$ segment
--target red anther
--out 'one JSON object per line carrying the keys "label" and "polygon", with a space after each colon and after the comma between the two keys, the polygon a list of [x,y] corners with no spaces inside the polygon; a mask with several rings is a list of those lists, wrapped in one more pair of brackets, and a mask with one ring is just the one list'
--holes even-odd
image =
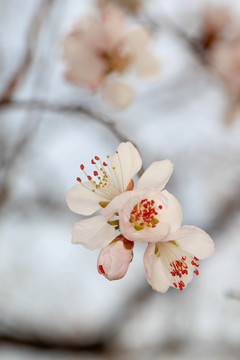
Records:
{"label": "red anther", "polygon": [[174,288],[177,288],[177,284],[175,283],[172,284],[176,287]]}
{"label": "red anther", "polygon": [[185,283],[182,281],[180,281],[179,284],[180,287],[185,287]]}
{"label": "red anther", "polygon": [[100,272],[103,274],[105,274],[105,272],[102,265],[98,265],[100,266],[98,267]]}
{"label": "red anther", "polygon": [[82,163],[80,166],[81,171],[82,170],[84,170],[84,165]]}
{"label": "red anther", "polygon": [[182,265],[186,270],[188,267],[186,263],[184,262],[183,261]]}
{"label": "red anther", "polygon": [[93,160],[95,159],[92,159],[91,162],[93,165],[97,163]]}
{"label": "red anther", "polygon": [[105,163],[104,161],[103,164],[106,168],[107,164],[106,161]]}
{"label": "red anther", "polygon": [[78,178],[77,176],[76,180],[81,183],[82,182],[79,176]]}
{"label": "red anther", "polygon": [[195,270],[194,273],[198,276],[199,275],[199,271],[197,270]]}
{"label": "red anther", "polygon": [[95,156],[95,160],[97,160],[97,161],[101,159],[97,156]]}
{"label": "red anther", "polygon": [[191,263],[194,267],[196,263],[192,260]]}
{"label": "red anther", "polygon": [[198,261],[200,260],[196,257],[193,258],[197,261]]}
{"label": "red anther", "polygon": [[182,256],[182,261],[185,261],[186,260],[186,256],[184,256],[183,258]]}
{"label": "red anther", "polygon": [[159,209],[162,209],[162,205],[159,205]]}
{"label": "red anther", "polygon": [[93,176],[98,176],[98,172],[96,171],[95,170],[93,174],[95,175]]}
{"label": "red anther", "polygon": [[88,175],[87,177],[90,182],[92,179],[92,177]]}

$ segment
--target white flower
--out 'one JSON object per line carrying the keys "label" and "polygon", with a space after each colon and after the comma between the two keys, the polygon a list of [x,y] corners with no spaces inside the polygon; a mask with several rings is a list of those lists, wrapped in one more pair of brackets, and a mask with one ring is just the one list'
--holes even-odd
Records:
{"label": "white flower", "polygon": [[[133,181],[132,179],[141,167],[142,162],[139,153],[130,142],[120,144],[112,160],[108,165],[97,157],[92,160],[92,164],[97,167],[93,172],[93,176],[86,174],[89,181],[78,184],[71,189],[67,195],[66,201],[70,209],[75,212],[82,215],[91,215],[102,207],[106,207],[102,211],[100,215],[76,222],[72,235],[72,242],[81,244],[90,249],[101,248],[109,244],[117,236],[116,231],[118,228],[119,220],[115,218],[115,213],[122,209],[131,196],[134,191],[126,191],[133,189]],[[150,185],[156,189],[162,190],[171,175],[173,167],[169,159],[164,161],[154,162],[144,173],[138,181],[137,187],[140,191]],[[172,196],[166,194],[164,196],[168,198]],[[85,171],[84,166],[81,166],[82,171]],[[98,181],[93,180],[95,172],[95,177]],[[77,181],[82,181],[79,177]]]}
{"label": "white flower", "polygon": [[116,280],[120,279],[124,277],[133,258],[133,251],[134,243],[125,239],[121,234],[116,240],[102,249],[99,255],[97,264],[98,272],[103,275],[109,280]]}
{"label": "white flower", "polygon": [[[68,206],[72,211],[82,215],[91,215],[102,207],[106,206],[111,200],[122,192],[133,189],[133,183],[132,179],[140,169],[142,164],[141,158],[137,150],[129,141],[125,143],[121,142],[111,162],[108,155],[108,163],[102,162],[98,156],[91,160],[94,169],[91,175],[86,173],[83,163],[80,168],[89,181],[83,182],[78,178],[79,183],[72,188],[68,193],[66,199]],[[109,223],[114,216],[114,212],[106,217],[99,215],[86,219],[80,221],[75,224],[72,234],[72,243],[81,244],[90,249],[101,248],[109,244],[116,236],[116,230],[113,222]]]}
{"label": "white flower", "polygon": [[113,213],[117,212],[119,216],[119,222],[120,230],[124,237],[132,241],[147,242],[155,242],[165,238],[168,233],[176,231],[180,227],[182,219],[182,211],[181,206],[176,198],[166,190],[160,191],[164,188],[172,173],[173,167],[169,160],[155,162],[146,170],[137,183],[137,189],[117,196],[102,212],[103,215],[109,217]]}
{"label": "white flower", "polygon": [[182,210],[181,206],[176,198],[166,190],[160,191],[153,188],[149,188],[142,190],[134,190],[116,197],[103,212],[104,216],[109,216],[110,212],[117,211],[119,215],[119,222],[120,230],[124,237],[132,241],[147,242],[156,242],[164,239],[169,232],[174,232],[180,227],[182,220]]}
{"label": "white flower", "polygon": [[194,272],[198,276],[199,259],[203,259],[206,258],[212,254],[214,250],[214,244],[209,235],[199,228],[191,226],[183,226],[174,233],[169,233],[164,242],[150,243],[147,248],[144,257],[144,261],[147,279],[152,288],[158,292],[165,293],[170,286],[183,290],[188,283],[192,280]]}

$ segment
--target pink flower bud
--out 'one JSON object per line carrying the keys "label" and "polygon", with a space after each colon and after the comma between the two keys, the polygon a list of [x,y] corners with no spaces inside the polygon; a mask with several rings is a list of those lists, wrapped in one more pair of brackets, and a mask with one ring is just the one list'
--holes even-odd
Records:
{"label": "pink flower bud", "polygon": [[134,244],[132,241],[129,241],[122,237],[121,236],[121,240],[116,241],[108,245],[102,249],[99,255],[98,260],[97,266],[98,268],[98,272],[103,275],[109,280],[116,280],[120,279],[124,277],[128,269],[129,265],[132,260],[133,256],[133,251],[132,251]]}

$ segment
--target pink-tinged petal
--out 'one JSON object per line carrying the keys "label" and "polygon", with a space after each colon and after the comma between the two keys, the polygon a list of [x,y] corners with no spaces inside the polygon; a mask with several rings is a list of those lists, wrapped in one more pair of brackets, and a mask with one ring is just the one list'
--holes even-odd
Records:
{"label": "pink-tinged petal", "polygon": [[214,251],[214,243],[210,236],[204,231],[199,228],[192,226],[183,226],[177,231],[173,234],[168,234],[168,241],[174,240],[180,248],[193,256],[197,257],[198,259],[202,259],[206,258],[211,255]]}
{"label": "pink-tinged petal", "polygon": [[117,212],[122,209],[127,202],[132,196],[131,191],[126,191],[117,196],[111,201],[109,203],[103,210],[102,208],[102,215],[106,217],[110,217],[116,212]]}
{"label": "pink-tinged petal", "polygon": [[87,85],[93,83],[100,83],[106,69],[106,63],[92,51],[85,42],[81,41],[77,38],[69,36],[64,40],[64,57],[67,62],[67,67],[66,76],[69,81],[77,85]]}
{"label": "pink-tinged petal", "polygon": [[77,244],[81,244],[85,247],[92,250],[99,248],[102,248],[110,243],[114,239],[116,235],[116,231],[114,227],[108,224],[108,219],[102,216],[96,216],[91,218],[82,220],[76,223],[75,224],[72,234],[72,243]]}
{"label": "pink-tinged petal", "polygon": [[139,57],[146,48],[149,43],[150,38],[150,34],[149,33],[146,29],[142,27],[139,27],[134,29],[125,35],[123,48],[125,52],[130,54],[136,59]]}
{"label": "pink-tinged petal", "polygon": [[160,161],[157,161],[152,163],[140,178],[137,185],[137,189],[142,189],[146,188],[151,187],[155,188],[161,191],[164,188],[172,174],[173,170],[173,165],[170,160],[164,160]]}
{"label": "pink-tinged petal", "polygon": [[170,283],[167,278],[165,274],[165,269],[163,263],[162,263],[160,258],[156,256],[154,252],[155,250],[155,244],[149,244],[145,252],[144,257],[144,262],[147,280],[154,290],[159,291],[157,292],[165,293],[168,289],[171,284]]}
{"label": "pink-tinged petal", "polygon": [[153,55],[143,52],[141,56],[139,56],[135,64],[135,67],[136,73],[139,77],[147,79],[151,79],[156,77],[159,74],[160,70],[160,64],[159,62]]}
{"label": "pink-tinged petal", "polygon": [[112,160],[111,167],[115,168],[114,173],[123,192],[127,187],[132,179],[140,169],[142,165],[142,161],[138,151],[130,142],[126,142],[120,144]]}
{"label": "pink-tinged petal", "polygon": [[109,102],[117,108],[121,109],[124,108],[129,105],[132,101],[134,97],[134,93],[133,91],[129,86],[122,82],[116,80],[112,81],[108,80],[104,88],[104,95]]}
{"label": "pink-tinged petal", "polygon": [[170,232],[174,232],[178,230],[181,225],[182,221],[182,208],[179,202],[172,194],[165,190],[164,189],[161,193],[163,197],[164,197],[167,204],[166,209],[163,203],[163,210],[158,217],[159,221],[164,223],[164,222],[169,224],[170,228]]}
{"label": "pink-tinged petal", "polygon": [[128,239],[132,241],[143,242],[152,242],[154,243],[160,241],[164,241],[164,239],[170,231],[170,227],[168,223],[158,223],[156,227],[154,228],[147,228],[147,227],[139,231],[135,230],[134,226],[129,221],[130,216],[126,217],[125,216],[124,212],[120,211],[119,210],[119,215],[120,227],[121,233]]}
{"label": "pink-tinged petal", "polygon": [[[124,277],[128,269],[130,263],[133,257],[133,253],[132,249],[134,244],[126,240],[122,241],[123,240],[119,240],[112,243],[102,249],[99,255],[98,260],[97,266],[98,268],[98,272],[103,275],[109,280],[116,280],[120,279]],[[125,247],[125,242],[128,244]]]}
{"label": "pink-tinged petal", "polygon": [[[131,191],[123,198],[115,198],[115,209],[119,214],[120,231],[129,240],[141,242],[151,242],[166,241],[165,238],[169,232],[177,230],[180,226],[182,218],[182,209],[177,199],[171,194],[166,191],[161,192],[152,188],[149,188],[145,190],[137,190]],[[149,202],[154,201],[154,205],[155,213],[154,217],[156,220],[155,226],[151,227],[148,223],[141,220],[137,220],[132,216],[132,212],[137,204],[139,205],[144,198]],[[121,207],[116,208],[121,203]],[[152,217],[147,220],[151,221]],[[139,229],[138,224],[142,227]],[[144,225],[140,225],[143,221]]]}
{"label": "pink-tinged petal", "polygon": [[76,185],[67,193],[66,200],[67,204],[71,211],[75,212],[82,215],[91,215],[95,212],[100,208],[99,202],[104,201],[108,201],[110,200],[104,198],[97,195],[96,196],[96,192],[92,192],[92,187],[90,182],[84,182],[86,183]]}
{"label": "pink-tinged petal", "polygon": [[102,12],[102,22],[104,37],[104,44],[107,50],[111,51],[114,47],[118,45],[122,38],[124,33],[124,16],[122,12],[115,8],[108,8]]}

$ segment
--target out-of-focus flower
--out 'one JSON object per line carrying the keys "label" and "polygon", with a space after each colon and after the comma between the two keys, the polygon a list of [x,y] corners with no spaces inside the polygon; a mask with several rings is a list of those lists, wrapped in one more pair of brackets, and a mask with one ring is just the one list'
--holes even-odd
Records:
{"label": "out-of-focus flower", "polygon": [[227,8],[210,7],[206,13],[202,28],[202,32],[201,43],[206,53],[206,58],[207,62],[223,81],[231,97],[239,99],[240,95],[240,30],[239,19],[229,12]]}
{"label": "out-of-focus flower", "polygon": [[112,4],[121,7],[127,11],[133,13],[137,12],[141,7],[143,3],[146,0],[99,0],[98,3],[101,9]]}
{"label": "out-of-focus flower", "polygon": [[158,61],[151,54],[148,50],[150,35],[144,28],[139,26],[130,30],[126,26],[124,14],[115,8],[107,8],[98,16],[90,16],[80,19],[70,34],[65,37],[63,49],[63,54],[67,64],[66,79],[74,84],[86,87],[93,91],[102,89],[105,97],[117,107],[123,107],[129,104],[133,97],[133,91],[122,79],[123,74],[134,70],[137,75],[143,78],[154,78],[158,72],[159,68]]}
{"label": "out-of-focus flower", "polygon": [[199,259],[205,259],[213,253],[214,249],[214,243],[207,233],[197,227],[189,226],[183,226],[174,233],[169,233],[164,242],[150,243],[147,248],[144,257],[144,261],[147,279],[152,288],[158,292],[165,293],[170,286],[183,290],[188,283],[192,280],[194,272],[198,276]]}
{"label": "out-of-focus flower", "polygon": [[109,280],[116,280],[120,279],[124,277],[133,258],[133,252],[134,242],[129,241],[120,235],[116,240],[102,249],[99,255],[97,264],[98,272],[103,275]]}

